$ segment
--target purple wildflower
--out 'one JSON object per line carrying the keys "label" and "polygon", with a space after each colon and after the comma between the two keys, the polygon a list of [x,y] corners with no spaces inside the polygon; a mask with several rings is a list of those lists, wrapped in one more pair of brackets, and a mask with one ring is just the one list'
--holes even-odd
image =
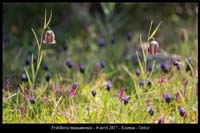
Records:
{"label": "purple wildflower", "polygon": [[35,101],[34,96],[30,96],[30,99],[29,97],[31,104],[35,104]]}
{"label": "purple wildflower", "polygon": [[168,93],[167,92],[164,96],[166,102],[169,103],[171,102],[171,95]]}
{"label": "purple wildflower", "polygon": [[140,74],[140,70],[137,66],[136,71],[136,75],[139,76]]}
{"label": "purple wildflower", "polygon": [[151,107],[149,107],[149,113],[152,117],[154,114],[154,109],[151,105]]}
{"label": "purple wildflower", "polygon": [[59,95],[62,95],[62,83],[60,82],[59,86],[59,90],[58,91]]}
{"label": "purple wildflower", "polygon": [[75,82],[69,91],[69,95],[72,97],[74,97],[75,96],[78,85],[78,82]]}
{"label": "purple wildflower", "polygon": [[46,76],[46,81],[49,82],[51,75],[49,72]]}
{"label": "purple wildflower", "polygon": [[162,76],[158,79],[158,83],[160,83],[160,84],[164,82],[165,78],[166,77]]}
{"label": "purple wildflower", "polygon": [[125,92],[125,88],[121,88],[118,94],[117,93],[117,98],[118,96],[120,100],[123,101],[123,95]]}
{"label": "purple wildflower", "polygon": [[98,40],[98,44],[100,48],[101,47],[105,46],[105,40],[102,38],[101,38]]}
{"label": "purple wildflower", "polygon": [[162,69],[164,73],[168,73],[170,69],[169,65],[166,63],[162,63],[161,65],[161,69]]}
{"label": "purple wildflower", "polygon": [[111,81],[108,81],[106,87],[107,90],[109,91],[111,89],[112,85]]}
{"label": "purple wildflower", "polygon": [[186,113],[184,108],[182,107],[180,107],[179,110],[180,116],[186,118]]}
{"label": "purple wildflower", "polygon": [[127,40],[130,41],[131,41],[132,37],[132,33],[130,32],[128,32],[127,35]]}
{"label": "purple wildflower", "polygon": [[129,99],[129,97],[127,96],[125,97],[123,97],[122,100],[123,100],[125,105],[128,103]]}
{"label": "purple wildflower", "polygon": [[149,106],[151,101],[149,97],[146,101],[147,106]]}
{"label": "purple wildflower", "polygon": [[91,92],[93,96],[94,98],[96,94],[96,90],[94,88]]}
{"label": "purple wildflower", "polygon": [[85,68],[84,64],[79,64],[79,69],[81,73],[84,73],[85,69]]}
{"label": "purple wildflower", "polygon": [[181,97],[179,92],[178,91],[175,95],[177,101],[179,101]]}
{"label": "purple wildflower", "polygon": [[8,91],[10,87],[10,79],[7,79],[5,82],[5,86],[6,86],[5,90]]}
{"label": "purple wildflower", "polygon": [[152,85],[152,80],[149,79],[147,82],[147,86],[151,87]]}
{"label": "purple wildflower", "polygon": [[102,69],[103,68],[107,65],[106,64],[104,60],[103,61],[102,59],[100,63]]}
{"label": "purple wildflower", "polygon": [[163,118],[159,118],[158,120],[158,124],[163,124],[164,122],[164,116]]}
{"label": "purple wildflower", "polygon": [[142,88],[144,85],[144,80],[140,80],[139,84]]}
{"label": "purple wildflower", "polygon": [[25,64],[28,65],[31,63],[31,58],[29,57],[27,57],[25,61]]}
{"label": "purple wildflower", "polygon": [[23,73],[21,76],[22,81],[28,81],[27,75]]}
{"label": "purple wildflower", "polygon": [[25,111],[25,107],[23,106],[21,106],[20,109],[21,114],[23,115]]}
{"label": "purple wildflower", "polygon": [[66,65],[70,68],[74,67],[73,66],[73,65],[72,61],[68,58],[66,62]]}
{"label": "purple wildflower", "polygon": [[46,63],[43,65],[43,69],[46,71],[48,71],[48,64]]}

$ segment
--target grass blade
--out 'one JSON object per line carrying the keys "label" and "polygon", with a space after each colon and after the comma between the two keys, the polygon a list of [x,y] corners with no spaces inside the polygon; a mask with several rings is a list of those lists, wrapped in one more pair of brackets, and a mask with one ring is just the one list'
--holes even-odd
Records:
{"label": "grass blade", "polygon": [[33,28],[31,28],[32,31],[34,35],[38,48],[39,50],[40,45],[36,34]]}
{"label": "grass blade", "polygon": [[29,74],[26,68],[25,67],[25,72],[28,78],[29,85],[31,86],[32,84]]}
{"label": "grass blade", "polygon": [[162,22],[160,22],[158,26],[156,28],[152,33],[150,37],[148,37],[148,41],[154,37],[156,33],[159,28],[159,26],[160,26]]}

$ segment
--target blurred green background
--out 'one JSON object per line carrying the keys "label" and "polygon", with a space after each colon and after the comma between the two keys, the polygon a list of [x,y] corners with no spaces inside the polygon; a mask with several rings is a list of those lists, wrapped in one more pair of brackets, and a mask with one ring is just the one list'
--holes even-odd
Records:
{"label": "blurred green background", "polygon": [[[53,14],[52,20],[50,24],[51,28],[56,34],[56,40],[57,44],[48,50],[59,53],[62,49],[67,49],[67,56],[63,57],[64,65],[65,63],[66,57],[71,55],[73,51],[69,47],[80,50],[78,51],[81,55],[81,48],[85,51],[94,51],[98,49],[96,45],[97,39],[101,37],[105,38],[107,41],[113,34],[120,40],[126,39],[127,32],[133,32],[133,40],[134,45],[139,44],[139,39],[134,37],[138,37],[138,34],[142,34],[144,40],[146,40],[151,20],[154,20],[153,29],[162,21],[162,23],[155,37],[156,39],[164,50],[171,54],[177,54],[186,57],[192,56],[194,59],[194,64],[197,64],[198,58],[197,56],[198,52],[198,3],[3,3],[3,44],[2,42],[3,50],[3,70],[4,78],[18,72],[16,75],[23,71],[24,60],[27,55],[27,49],[33,46],[34,37],[31,31],[31,27],[35,29],[38,36],[42,29],[45,9],[47,9],[49,14],[52,8]],[[82,44],[89,35],[88,46]],[[54,54],[55,58],[58,57],[58,54]],[[73,45],[69,46],[72,41]],[[80,58],[79,61],[83,59]],[[48,61],[51,63],[56,63]]]}

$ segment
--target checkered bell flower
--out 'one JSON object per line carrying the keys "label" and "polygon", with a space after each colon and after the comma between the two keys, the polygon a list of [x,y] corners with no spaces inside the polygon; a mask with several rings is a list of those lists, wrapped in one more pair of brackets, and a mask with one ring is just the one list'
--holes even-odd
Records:
{"label": "checkered bell flower", "polygon": [[46,32],[45,35],[45,39],[44,37],[43,43],[47,44],[48,46],[50,44],[51,45],[56,43],[55,36],[54,32],[49,28]]}

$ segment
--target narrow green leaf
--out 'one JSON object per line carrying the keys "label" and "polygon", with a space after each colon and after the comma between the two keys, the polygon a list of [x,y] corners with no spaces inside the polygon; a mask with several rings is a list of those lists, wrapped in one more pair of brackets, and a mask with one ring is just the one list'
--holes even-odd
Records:
{"label": "narrow green leaf", "polygon": [[152,69],[148,78],[150,78],[153,72],[156,62],[154,59],[153,62]]}
{"label": "narrow green leaf", "polygon": [[146,62],[146,56],[144,51],[142,39],[141,34],[140,36],[140,42],[142,50],[143,57],[145,64]]}
{"label": "narrow green leaf", "polygon": [[104,119],[105,114],[107,110],[107,103],[108,99],[107,101],[108,97],[107,94],[104,99],[104,105],[103,110],[100,115],[100,117],[98,121],[98,123],[102,123]]}
{"label": "narrow green leaf", "polygon": [[25,67],[25,72],[28,78],[29,85],[31,86],[32,84],[29,74],[26,68]]}
{"label": "narrow green leaf", "polygon": [[48,26],[52,18],[52,9],[50,15],[50,16],[46,25],[46,28]]}
{"label": "narrow green leaf", "polygon": [[122,68],[126,71],[124,72],[128,72],[127,73],[132,79],[132,74],[125,65],[122,65]]}
{"label": "narrow green leaf", "polygon": [[42,51],[39,58],[39,61],[37,65],[37,70],[35,71],[38,71],[42,60],[43,54],[42,56]]}
{"label": "narrow green leaf", "polygon": [[46,92],[47,86],[48,88],[48,83],[46,83],[45,87],[44,87],[42,92],[37,96],[36,101],[41,97],[44,92]]}
{"label": "narrow green leaf", "polygon": [[153,24],[153,20],[151,20],[151,22],[148,35],[147,41],[148,43],[148,39],[150,35],[151,29]]}
{"label": "narrow green leaf", "polygon": [[82,102],[80,102],[79,115],[79,122],[82,123],[83,122],[83,118],[82,107]]}
{"label": "narrow green leaf", "polygon": [[139,65],[141,72],[142,78],[144,78],[144,70],[139,57],[138,54],[137,50],[136,53]]}
{"label": "narrow green leaf", "polygon": [[33,82],[34,80],[35,75],[34,70],[35,72],[34,67],[33,58],[33,54],[32,53],[31,64],[32,76]]}
{"label": "narrow green leaf", "polygon": [[40,45],[36,34],[33,28],[31,28],[32,31],[34,35],[38,48],[39,50]]}
{"label": "narrow green leaf", "polygon": [[44,29],[46,26],[46,10],[45,8],[45,12],[44,25]]}
{"label": "narrow green leaf", "polygon": [[52,114],[52,118],[53,117],[56,111],[57,107],[60,102],[62,98],[62,95],[57,102],[53,112]]}
{"label": "narrow green leaf", "polygon": [[154,37],[162,22],[160,22],[158,26],[156,28],[152,33],[150,37],[148,37],[148,41]]}

